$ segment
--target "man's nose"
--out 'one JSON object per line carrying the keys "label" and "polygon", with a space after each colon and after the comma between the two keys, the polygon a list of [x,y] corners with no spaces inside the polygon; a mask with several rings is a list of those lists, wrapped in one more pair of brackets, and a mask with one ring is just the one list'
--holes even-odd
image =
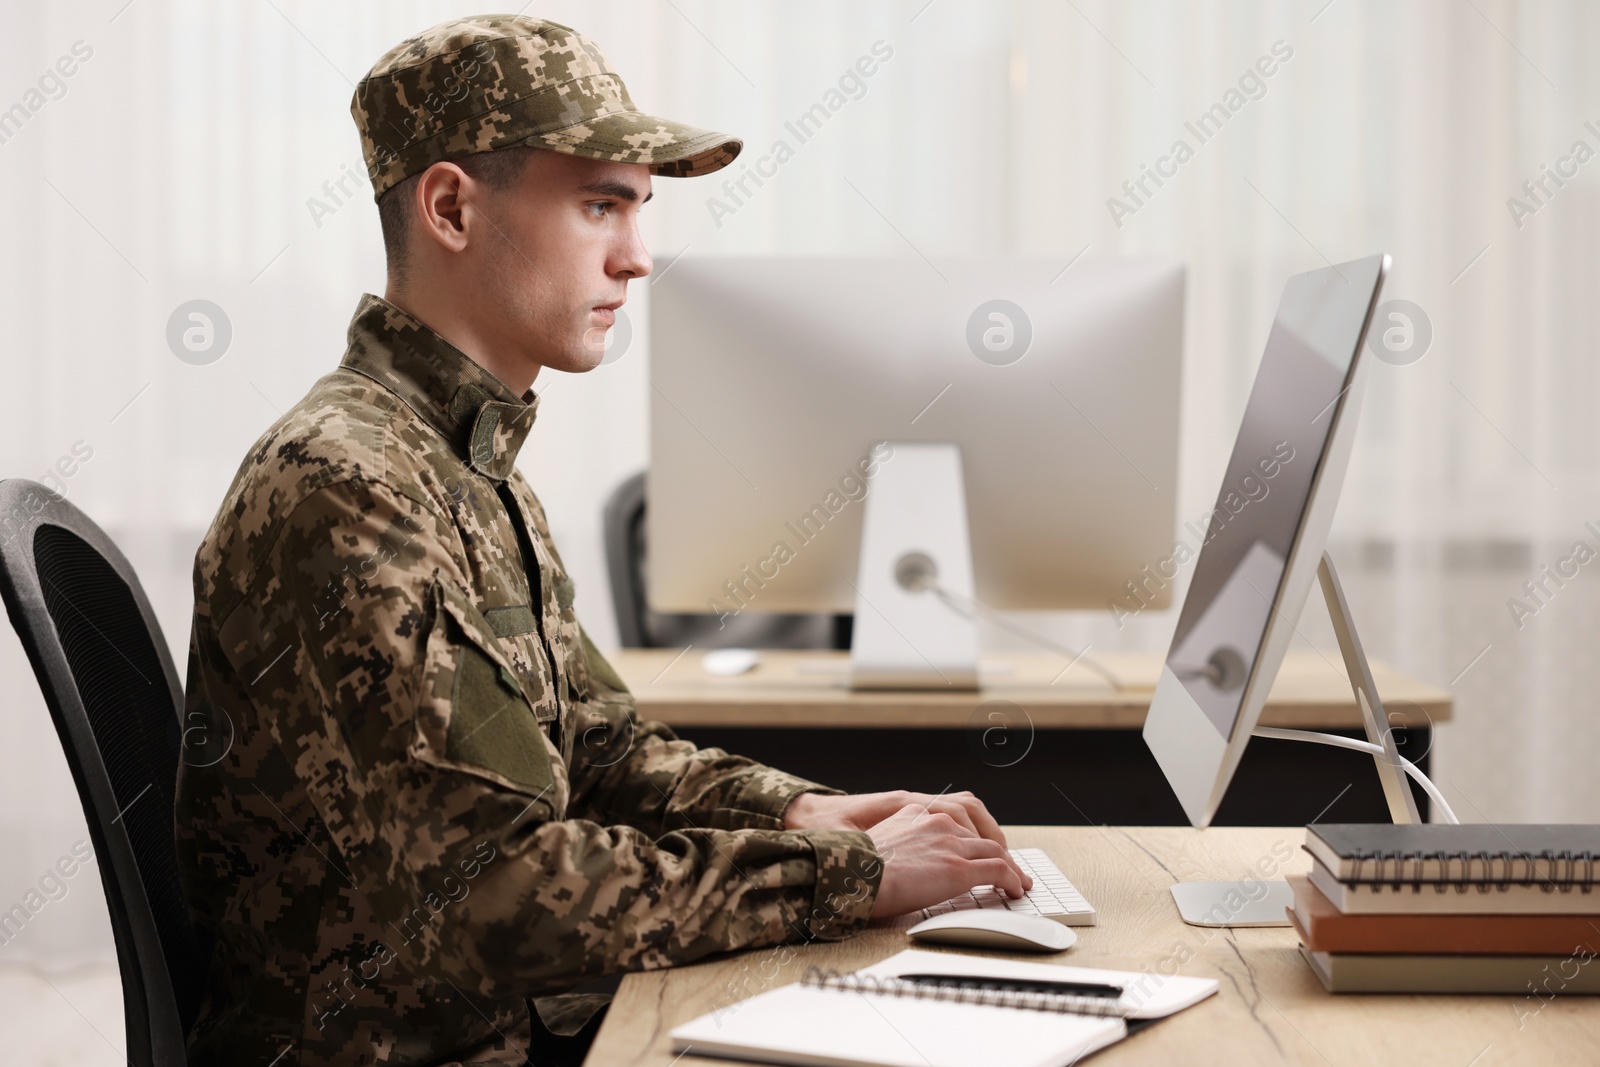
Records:
{"label": "man's nose", "polygon": [[645,247],[637,225],[628,227],[628,235],[616,252],[610,273],[614,276],[626,276],[634,278],[641,278],[647,276],[653,268],[653,262]]}

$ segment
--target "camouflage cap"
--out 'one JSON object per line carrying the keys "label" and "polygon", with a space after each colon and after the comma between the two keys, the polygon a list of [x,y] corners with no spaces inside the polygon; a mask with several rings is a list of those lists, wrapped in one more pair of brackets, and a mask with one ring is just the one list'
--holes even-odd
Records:
{"label": "camouflage cap", "polygon": [[738,138],[640,113],[622,82],[593,41],[564,25],[523,16],[485,15],[447,21],[397,45],[378,60],[356,88],[351,105],[376,199],[403,179],[443,160],[522,144],[600,160],[647,164],[654,175],[685,177],[714,172],[732,161],[743,146]]}

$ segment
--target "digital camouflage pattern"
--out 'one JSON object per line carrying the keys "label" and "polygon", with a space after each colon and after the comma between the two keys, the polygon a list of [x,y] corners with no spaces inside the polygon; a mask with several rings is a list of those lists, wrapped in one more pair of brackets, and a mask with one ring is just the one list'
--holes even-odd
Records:
{"label": "digital camouflage pattern", "polygon": [[526,16],[488,15],[447,21],[399,44],[381,57],[356,88],[351,105],[376,199],[398,182],[441,160],[523,144],[611,162],[648,164],[653,173],[671,178],[711,173],[733,161],[743,144],[735,137],[639,113],[621,80],[592,40],[565,26]]}
{"label": "digital camouflage pattern", "polygon": [[865,833],[782,831],[782,813],[793,795],[823,788],[715,749],[698,750],[657,723],[639,723],[631,694],[584,633],[573,611],[573,586],[549,537],[544,511],[513,463],[535,420],[537,395],[520,396],[395,304],[365,294],[353,319],[345,360],[263,436],[244,461],[197,554],[186,719],[232,737],[224,755],[184,759],[175,814],[181,869],[192,916],[216,944],[200,1018],[191,1037],[191,1064],[523,1064],[535,1009],[556,1033],[574,1033],[605,999],[562,992],[606,973],[664,967],[739,947],[847,936],[864,926],[882,870]]}

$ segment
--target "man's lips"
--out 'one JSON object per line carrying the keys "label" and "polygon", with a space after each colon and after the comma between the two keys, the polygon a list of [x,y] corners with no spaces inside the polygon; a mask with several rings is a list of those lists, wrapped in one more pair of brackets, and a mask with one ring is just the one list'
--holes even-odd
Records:
{"label": "man's lips", "polygon": [[615,321],[615,313],[625,301],[619,301],[611,304],[595,306],[591,310],[591,314],[596,317],[607,326],[613,325]]}

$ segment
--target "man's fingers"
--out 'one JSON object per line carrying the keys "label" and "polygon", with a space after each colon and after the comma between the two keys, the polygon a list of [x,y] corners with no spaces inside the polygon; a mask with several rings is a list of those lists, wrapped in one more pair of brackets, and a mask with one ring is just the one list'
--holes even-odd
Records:
{"label": "man's fingers", "polygon": [[968,808],[963,804],[943,798],[937,798],[928,805],[929,811],[945,814],[956,820],[975,835],[986,837],[993,836],[982,832],[981,828],[975,823]]}
{"label": "man's fingers", "polygon": [[1033,883],[1032,877],[1021,868],[1011,857],[1008,850],[1005,857],[1006,862],[1017,872],[1020,884],[1024,893],[1025,892],[1032,889]]}
{"label": "man's fingers", "polygon": [[996,843],[989,839],[975,835],[957,843],[958,851],[965,857],[973,860],[984,859],[1002,859],[1006,857],[1005,850]]}
{"label": "man's fingers", "polygon": [[952,798],[962,805],[978,832],[983,836],[995,841],[1002,846],[1007,846],[1006,838],[997,821],[987,810],[986,806],[975,796],[969,793],[964,793]]}
{"label": "man's fingers", "polygon": [[969,824],[947,811],[929,811],[913,808],[905,810],[916,810],[920,818],[925,819],[932,829],[961,838],[976,840],[983,840]]}
{"label": "man's fingers", "polygon": [[1007,844],[1005,836],[998,823],[979,799],[969,791],[936,795],[908,793],[908,803],[919,803],[933,810],[947,810],[952,807],[961,809],[963,821],[971,825],[975,833],[995,841],[1003,846]]}
{"label": "man's fingers", "polygon": [[987,838],[976,837],[958,843],[958,850],[965,858],[977,862],[999,862],[1004,864],[1018,890],[1012,896],[1020,896],[1032,887],[1032,879],[1018,866],[1004,847]]}
{"label": "man's fingers", "polygon": [[974,861],[973,868],[979,885],[992,884],[1012,898],[1018,898],[1024,895],[1020,873],[1009,861],[996,858]]}

